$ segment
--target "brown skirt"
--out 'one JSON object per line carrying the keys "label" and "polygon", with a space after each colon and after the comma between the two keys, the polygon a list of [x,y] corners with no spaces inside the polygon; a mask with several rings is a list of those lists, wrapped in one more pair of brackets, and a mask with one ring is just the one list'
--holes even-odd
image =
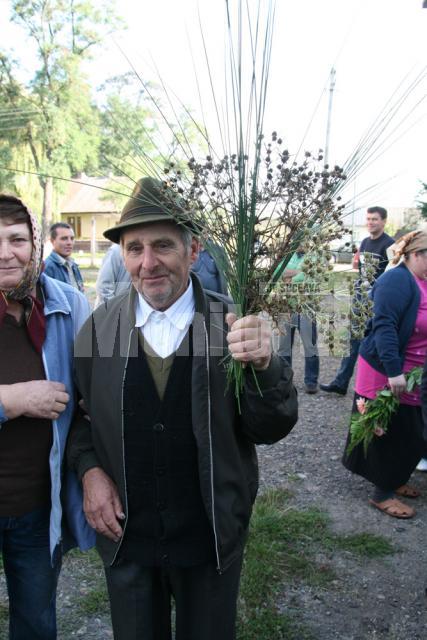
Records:
{"label": "brown skirt", "polygon": [[[375,436],[370,444],[366,456],[362,444],[356,446],[348,456],[346,452],[350,439],[348,435],[342,461],[345,467],[352,472],[365,478],[383,490],[394,490],[406,483],[414,470],[421,457],[427,456],[427,448],[423,435],[423,425],[421,407],[401,404],[391,420],[386,434],[380,437]],[[355,394],[352,411],[353,413],[357,412],[356,399],[362,396]]]}

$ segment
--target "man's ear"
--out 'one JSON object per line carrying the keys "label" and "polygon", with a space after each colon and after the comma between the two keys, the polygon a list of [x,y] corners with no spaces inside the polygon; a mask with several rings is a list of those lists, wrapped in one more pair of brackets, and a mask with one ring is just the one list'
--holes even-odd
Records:
{"label": "man's ear", "polygon": [[193,264],[198,258],[199,253],[200,249],[200,241],[195,237],[193,237],[191,242],[190,249],[191,264]]}

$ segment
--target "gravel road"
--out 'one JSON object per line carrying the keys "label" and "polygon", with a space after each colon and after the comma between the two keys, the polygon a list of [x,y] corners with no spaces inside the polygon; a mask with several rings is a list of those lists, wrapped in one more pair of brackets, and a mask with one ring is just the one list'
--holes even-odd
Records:
{"label": "gravel road", "polygon": [[[327,588],[308,587],[298,583],[284,584],[279,603],[284,610],[291,610],[311,632],[314,640],[424,640],[427,636],[427,534],[427,474],[414,472],[413,483],[423,491],[423,496],[416,500],[417,516],[409,521],[396,520],[374,510],[368,503],[369,487],[366,482],[345,470],[340,461],[351,403],[351,396],[341,397],[322,393],[307,395],[303,391],[301,366],[297,359],[295,378],[300,394],[300,421],[288,438],[273,446],[259,448],[261,488],[282,487],[289,489],[292,495],[291,505],[300,510],[315,506],[330,515],[333,530],[340,533],[370,532],[389,538],[398,551],[394,554],[381,559],[359,559],[347,552],[325,552],[321,559],[334,570],[336,577]],[[81,637],[87,640],[107,640],[112,636],[105,599],[102,570],[94,554],[86,558],[70,554],[65,560],[59,586],[58,602],[59,640]],[[321,372],[324,381],[331,380],[339,359],[322,357]],[[0,608],[0,639],[7,638],[7,610],[4,603]],[[0,578],[0,597],[5,603],[5,584]]]}

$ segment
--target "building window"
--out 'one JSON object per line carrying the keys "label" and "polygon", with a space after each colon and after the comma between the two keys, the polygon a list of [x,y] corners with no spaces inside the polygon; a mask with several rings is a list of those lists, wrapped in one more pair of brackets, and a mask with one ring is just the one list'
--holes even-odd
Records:
{"label": "building window", "polygon": [[74,232],[75,236],[76,240],[77,239],[81,238],[81,216],[68,216],[67,218],[67,222],[72,228]]}

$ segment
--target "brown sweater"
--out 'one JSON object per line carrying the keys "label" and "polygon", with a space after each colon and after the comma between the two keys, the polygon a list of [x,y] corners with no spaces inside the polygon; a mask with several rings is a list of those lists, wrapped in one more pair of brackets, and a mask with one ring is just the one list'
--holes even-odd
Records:
{"label": "brown sweater", "polygon": [[[52,426],[49,420],[21,416],[4,422],[0,430],[0,517],[17,517],[50,503],[50,489],[49,456],[52,443]],[[18,322],[7,313],[0,329],[0,384],[7,384],[46,379],[41,356],[37,354],[28,337],[24,321]]]}

